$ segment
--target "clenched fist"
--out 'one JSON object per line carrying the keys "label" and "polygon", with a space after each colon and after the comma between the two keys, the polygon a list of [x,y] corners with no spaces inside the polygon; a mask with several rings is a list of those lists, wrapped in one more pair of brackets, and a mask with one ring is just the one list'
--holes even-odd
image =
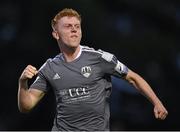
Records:
{"label": "clenched fist", "polygon": [[19,79],[19,80],[24,81],[25,81],[32,78],[34,76],[38,73],[37,69],[33,66],[32,65],[28,65],[24,70],[21,75]]}
{"label": "clenched fist", "polygon": [[164,106],[160,103],[158,105],[157,103],[154,107],[154,113],[156,118],[162,120],[164,120],[168,114],[168,112]]}

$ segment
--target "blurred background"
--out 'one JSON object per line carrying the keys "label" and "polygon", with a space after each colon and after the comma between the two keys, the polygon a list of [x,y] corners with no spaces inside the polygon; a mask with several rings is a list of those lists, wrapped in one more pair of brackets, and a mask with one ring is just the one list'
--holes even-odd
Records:
{"label": "blurred background", "polygon": [[168,109],[169,115],[165,121],[160,121],[155,119],[153,113],[153,106],[145,97],[140,94],[132,87],[123,80],[112,77],[113,87],[111,98],[111,130],[180,130],[180,105],[179,101],[180,87],[180,47],[179,45],[180,39],[178,38],[180,26],[180,5],[178,0],[37,0],[26,1],[22,0],[0,0],[0,49],[1,63],[0,67],[1,71],[0,80],[1,85],[0,96],[0,130],[51,130],[54,114],[55,106],[53,93],[50,91],[35,109],[30,114],[23,114],[18,111],[17,102],[18,79],[25,67],[29,64],[31,64],[38,68],[49,58],[52,58],[58,54],[59,50],[56,41],[52,38],[50,21],[58,12],[64,8],[74,8],[82,15],[82,30],[83,32],[82,45],[87,45],[96,49],[101,49],[115,54],[117,58],[131,69],[138,73],[151,85],[153,89]]}

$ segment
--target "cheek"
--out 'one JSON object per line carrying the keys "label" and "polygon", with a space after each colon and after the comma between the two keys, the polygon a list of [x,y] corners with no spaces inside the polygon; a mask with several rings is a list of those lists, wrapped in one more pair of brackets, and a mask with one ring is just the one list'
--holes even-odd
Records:
{"label": "cheek", "polygon": [[59,35],[60,38],[64,39],[68,38],[68,33],[66,32],[60,32]]}
{"label": "cheek", "polygon": [[81,38],[82,36],[82,32],[80,30],[78,33]]}

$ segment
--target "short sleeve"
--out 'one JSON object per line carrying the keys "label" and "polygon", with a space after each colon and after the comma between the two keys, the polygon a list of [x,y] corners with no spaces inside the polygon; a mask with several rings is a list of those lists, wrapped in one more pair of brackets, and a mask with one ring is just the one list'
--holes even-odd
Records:
{"label": "short sleeve", "polygon": [[113,76],[120,77],[120,78],[126,76],[128,72],[128,67],[119,61],[116,56],[108,52],[102,51],[100,52],[102,53],[101,57],[103,61],[102,66],[101,66],[104,72]]}
{"label": "short sleeve", "polygon": [[35,81],[31,84],[30,88],[41,90],[41,91],[46,92],[50,89],[49,88],[48,82],[46,77],[47,69],[47,63],[48,62],[44,63],[43,67],[42,65],[38,72],[38,76],[37,76]]}
{"label": "short sleeve", "polygon": [[36,76],[36,80],[31,84],[30,88],[36,89],[40,90],[44,92],[47,92],[49,88],[47,82],[45,78],[42,74],[43,73],[39,72],[37,78]]}

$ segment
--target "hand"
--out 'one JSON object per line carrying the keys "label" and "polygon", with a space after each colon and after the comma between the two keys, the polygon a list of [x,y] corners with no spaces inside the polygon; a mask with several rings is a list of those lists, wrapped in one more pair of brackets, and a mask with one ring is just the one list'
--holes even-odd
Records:
{"label": "hand", "polygon": [[156,104],[154,107],[154,114],[157,119],[164,120],[168,114],[168,111],[166,109],[162,104],[163,103],[159,103],[160,104]]}
{"label": "hand", "polygon": [[26,80],[30,79],[38,73],[37,69],[31,65],[28,65],[24,70],[21,75],[19,80],[22,81],[28,81]]}

